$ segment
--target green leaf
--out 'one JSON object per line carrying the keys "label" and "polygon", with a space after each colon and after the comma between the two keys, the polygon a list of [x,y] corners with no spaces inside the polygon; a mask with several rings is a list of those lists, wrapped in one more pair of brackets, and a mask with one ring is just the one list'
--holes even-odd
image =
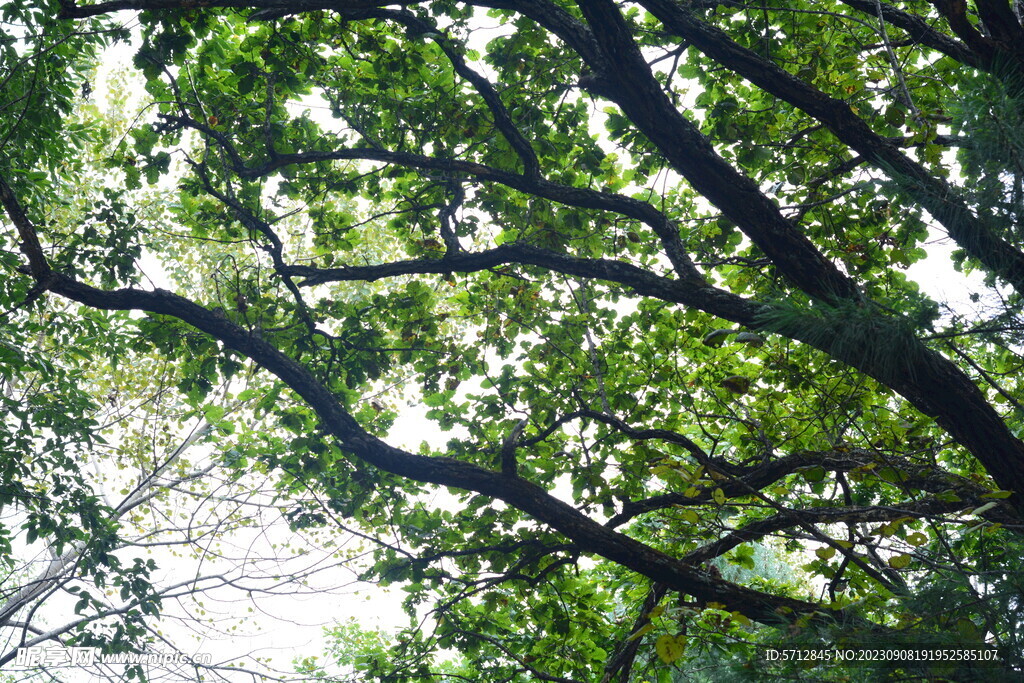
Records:
{"label": "green leaf", "polygon": [[705,346],[716,347],[722,346],[728,337],[734,333],[730,330],[726,329],[716,329],[706,334],[702,340],[702,342]]}
{"label": "green leaf", "polygon": [[824,480],[828,472],[821,466],[813,466],[802,470],[802,474],[805,480],[809,482],[820,482]]}

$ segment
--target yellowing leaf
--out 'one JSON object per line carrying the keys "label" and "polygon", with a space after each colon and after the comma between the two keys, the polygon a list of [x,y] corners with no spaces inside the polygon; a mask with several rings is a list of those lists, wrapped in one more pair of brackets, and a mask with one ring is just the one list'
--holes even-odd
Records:
{"label": "yellowing leaf", "polygon": [[695,524],[699,522],[699,516],[694,510],[690,509],[686,509],[681,512],[681,516],[684,521],[691,524]]}
{"label": "yellowing leaf", "polygon": [[980,634],[980,631],[977,625],[971,620],[965,617],[962,617],[956,620],[956,631],[962,636],[970,640],[977,640]]}
{"label": "yellowing leaf", "polygon": [[927,536],[920,532],[916,532],[907,536],[907,540],[911,545],[916,546],[920,546],[927,542]]}
{"label": "yellowing leaf", "polygon": [[913,560],[912,556],[906,554],[902,554],[891,557],[888,561],[889,566],[895,569],[903,569],[909,566]]}
{"label": "yellowing leaf", "polygon": [[735,622],[747,627],[752,626],[752,621],[742,613],[733,611],[732,614],[732,620]]}
{"label": "yellowing leaf", "polygon": [[685,635],[680,634],[678,635],[664,635],[658,638],[655,644],[656,651],[660,659],[667,664],[671,664],[680,658],[685,652],[687,640]]}
{"label": "yellowing leaf", "polygon": [[720,505],[724,504],[726,497],[722,489],[720,488],[716,488],[713,493],[712,497],[715,502]]}
{"label": "yellowing leaf", "polygon": [[653,475],[661,479],[668,479],[669,476],[673,474],[673,470],[670,468],[663,465],[659,465],[652,468],[651,471]]}

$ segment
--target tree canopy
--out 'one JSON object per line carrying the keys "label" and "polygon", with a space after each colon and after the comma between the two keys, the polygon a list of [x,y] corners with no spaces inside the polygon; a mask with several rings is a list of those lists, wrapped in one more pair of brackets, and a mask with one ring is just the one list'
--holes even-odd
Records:
{"label": "tree canopy", "polygon": [[[800,672],[756,657],[755,644],[953,646],[996,655],[995,661],[877,663],[869,675],[1013,678],[1024,667],[1020,563],[1024,557],[1024,386],[1020,378],[1024,332],[1024,16],[1009,0],[758,2],[563,0],[118,0],[90,3],[13,0],[0,9],[0,200],[3,206],[0,366],[5,414],[0,440],[1,548],[9,559],[40,543],[88,584],[117,587],[126,607],[114,609],[78,585],[75,623],[53,633],[33,621],[33,602],[66,584],[32,577],[12,559],[0,619],[9,646],[48,642],[144,651],[169,595],[154,586],[160,561],[132,555],[152,530],[136,511],[215,471],[233,494],[260,489],[296,535],[334,529],[360,535],[373,550],[361,578],[404,587],[411,627],[394,637],[338,625],[321,659],[299,662],[297,676],[389,681],[664,681],[770,677]],[[130,43],[133,57],[108,95],[118,112],[96,108],[96,68],[108,45]],[[97,495],[98,480],[131,461],[122,503]],[[198,441],[217,455],[202,473],[183,464],[183,448]],[[407,433],[404,413],[422,415],[443,438]],[[158,427],[199,417],[198,434],[179,444],[173,427]],[[830,663],[810,675],[849,680],[850,668]],[[196,667],[194,676],[231,676],[232,666]],[[200,496],[172,498],[186,516]],[[223,514],[219,524],[244,524],[249,514]],[[114,433],[122,456],[103,456]]]}

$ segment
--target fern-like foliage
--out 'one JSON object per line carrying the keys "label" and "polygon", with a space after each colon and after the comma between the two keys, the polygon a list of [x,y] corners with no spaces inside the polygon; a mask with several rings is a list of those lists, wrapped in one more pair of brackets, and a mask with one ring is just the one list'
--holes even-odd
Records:
{"label": "fern-like foliage", "polygon": [[832,304],[817,302],[809,309],[783,302],[764,309],[757,321],[761,329],[798,339],[870,374],[881,381],[888,381],[909,372],[925,349],[915,335],[913,327],[905,318],[884,314],[874,307],[851,302]]}

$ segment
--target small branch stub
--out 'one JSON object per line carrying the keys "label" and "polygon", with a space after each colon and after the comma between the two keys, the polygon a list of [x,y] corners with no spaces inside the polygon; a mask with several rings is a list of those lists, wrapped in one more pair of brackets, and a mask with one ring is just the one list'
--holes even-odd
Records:
{"label": "small branch stub", "polygon": [[517,464],[515,456],[516,446],[519,438],[522,434],[529,422],[528,418],[522,418],[515,426],[505,438],[502,443],[500,463],[502,474],[513,477],[517,476]]}

